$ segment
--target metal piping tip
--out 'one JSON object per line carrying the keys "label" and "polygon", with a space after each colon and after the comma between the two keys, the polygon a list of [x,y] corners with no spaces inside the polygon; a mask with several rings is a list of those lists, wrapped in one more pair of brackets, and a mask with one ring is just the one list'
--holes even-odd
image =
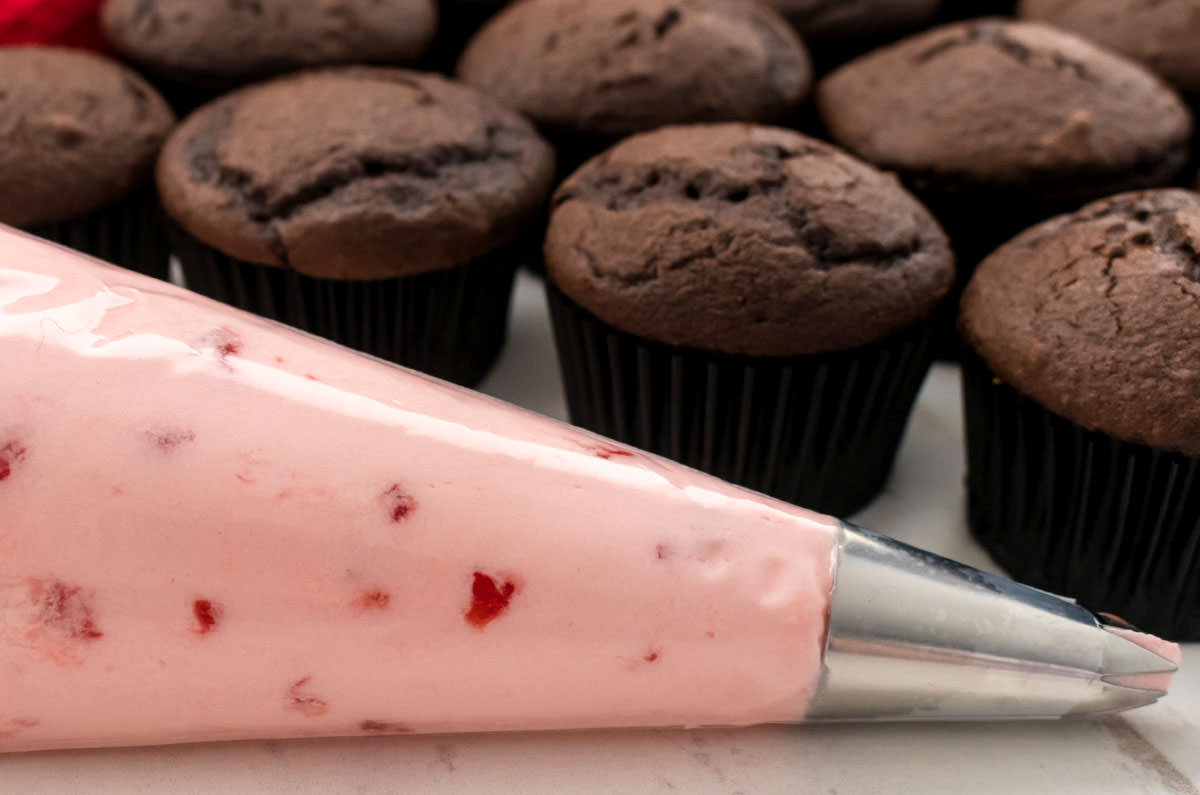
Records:
{"label": "metal piping tip", "polygon": [[841,530],[821,683],[808,711],[809,720],[992,718],[1054,718],[1072,715],[1117,712],[1153,703],[1164,694],[1178,662],[1168,656],[1173,645],[1127,627],[1118,620],[1098,616],[1071,601],[963,565],[844,523]]}
{"label": "metal piping tip", "polygon": [[1158,691],[1156,686],[1145,686],[1139,679],[1148,678],[1152,679],[1164,675],[1170,675],[1178,670],[1178,666],[1175,662],[1112,631],[1106,621],[1099,626],[1105,631],[1101,665],[1098,672],[1104,682],[1124,687]]}

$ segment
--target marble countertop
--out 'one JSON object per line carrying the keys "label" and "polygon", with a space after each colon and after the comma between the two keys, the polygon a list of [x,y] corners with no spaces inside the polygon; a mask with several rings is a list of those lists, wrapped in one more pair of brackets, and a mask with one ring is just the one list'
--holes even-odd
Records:
{"label": "marble countertop", "polygon": [[[172,746],[149,748],[0,755],[0,792],[174,793],[179,792],[334,793],[658,793],[819,793],[823,795],[866,793],[1161,793],[1200,795],[1200,644],[1189,644],[1170,696],[1156,705],[1109,718],[1046,722],[831,725],[695,731],[661,730],[392,737]],[[996,569],[966,532],[962,442],[957,371],[939,364],[923,388],[891,481],[884,494],[854,519],[861,525],[981,568]],[[518,283],[510,343],[483,391],[549,415],[566,418],[549,329],[538,282],[524,273]]]}

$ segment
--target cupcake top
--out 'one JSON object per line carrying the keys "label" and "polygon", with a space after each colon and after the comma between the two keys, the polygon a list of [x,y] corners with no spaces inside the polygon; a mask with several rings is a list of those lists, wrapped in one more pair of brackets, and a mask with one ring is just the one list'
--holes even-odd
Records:
{"label": "cupcake top", "polygon": [[773,121],[784,119],[803,100],[810,86],[811,72],[807,54],[793,30],[773,11],[753,0],[525,0],[503,9],[471,40],[458,65],[459,78],[549,128],[613,138],[671,123],[730,120]]}
{"label": "cupcake top", "polygon": [[833,40],[838,41],[876,37],[899,31],[909,30],[934,19],[942,0],[859,0],[855,2],[829,2],[825,0],[766,0],[767,4],[776,9],[798,29],[807,41]]}
{"label": "cupcake top", "polygon": [[953,281],[953,261],[946,238],[933,218],[896,180],[819,141],[782,129],[734,123],[669,127],[627,139],[581,168],[557,190],[545,246],[547,273],[567,296],[608,324],[635,335],[676,346],[751,356],[787,356],[843,350],[876,342],[925,320]]}
{"label": "cupcake top", "polygon": [[437,18],[435,0],[248,0],[224,2],[203,0],[107,0],[102,10],[102,23],[114,49],[146,69],[179,83],[216,90],[308,66],[349,63],[407,64],[421,57],[436,32]]}
{"label": "cupcake top", "polygon": [[0,186],[0,223],[29,227],[67,220],[117,201],[146,180],[159,148],[176,120],[162,98],[132,71],[106,58],[76,50],[41,47],[0,47]]}
{"label": "cupcake top", "polygon": [[1177,95],[1141,65],[1105,51],[1076,36],[1037,23],[981,20],[945,26],[907,39],[854,60],[823,80],[818,89],[820,112],[835,141],[876,165],[906,173],[918,187],[927,182],[939,185],[1039,186],[1038,199],[1058,193],[1093,197],[1128,187],[1156,186],[1169,181],[1184,163],[1192,119]]}
{"label": "cupcake top", "polygon": [[1052,411],[1077,424],[1134,443],[1200,456],[1200,255],[1200,194],[1172,189],[1118,195],[1086,206],[1074,214],[1059,216],[1027,230],[983,261],[968,285],[961,304],[960,330],[997,377]]}
{"label": "cupcake top", "polygon": [[166,211],[193,236],[231,256],[257,263],[290,267],[313,277],[374,280],[458,266],[511,240],[548,195],[554,167],[553,153],[528,122],[473,90],[434,75],[374,67],[344,67],[307,72],[244,88],[200,108],[183,122],[165,145],[158,166],[158,186]]}
{"label": "cupcake top", "polygon": [[1018,12],[1022,17],[1044,21],[1082,35],[1104,46],[1145,64],[1185,93],[1193,95],[1200,94],[1200,6],[1195,0],[1029,0],[1022,0]]}

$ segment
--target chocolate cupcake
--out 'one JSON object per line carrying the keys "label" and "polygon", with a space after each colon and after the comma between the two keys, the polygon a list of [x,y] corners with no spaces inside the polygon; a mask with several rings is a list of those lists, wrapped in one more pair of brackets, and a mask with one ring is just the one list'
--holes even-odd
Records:
{"label": "chocolate cupcake", "polygon": [[881,44],[930,24],[937,14],[942,0],[858,0],[854,2],[829,2],[825,0],[765,0],[766,4],[776,9],[797,29],[812,52],[820,71]]}
{"label": "chocolate cupcake", "polygon": [[920,34],[852,61],[822,81],[817,91],[821,117],[835,142],[877,166],[898,173],[939,218],[950,235],[963,273],[998,245],[1030,224],[1094,199],[1122,191],[1170,184],[1186,161],[1192,118],[1178,96],[1143,66],[1099,48],[1074,35],[1041,24],[992,19],[953,24]]}
{"label": "chocolate cupcake", "polygon": [[1191,97],[1200,97],[1200,14],[1200,7],[1195,0],[1089,0],[1085,3],[1074,0],[1022,0],[1017,11],[1024,18],[1042,21],[1079,34],[1107,48],[1141,62],[1172,84],[1182,93]]}
{"label": "chocolate cupcake", "polygon": [[[1024,0],[1019,7],[1020,16],[1043,21],[1079,34],[1105,47],[1142,63],[1174,86],[1184,96],[1194,115],[1200,108],[1200,23],[1200,5],[1194,0],[1090,0],[1086,3],[1055,0]],[[1191,146],[1191,165],[1200,165],[1200,138],[1194,137]]]}
{"label": "chocolate cupcake", "polygon": [[629,138],[585,165],[557,190],[545,246],[550,302],[571,418],[577,424],[810,508],[846,515],[865,505],[883,487],[913,401],[930,362],[930,332],[924,322],[954,280],[948,241],[929,213],[893,179],[819,141],[786,130],[743,124],[673,126]]}
{"label": "chocolate cupcake", "polygon": [[105,0],[101,21],[114,50],[163,82],[168,95],[181,106],[190,108],[222,91],[257,80],[308,67],[352,63],[400,65],[414,64],[430,46],[438,24],[435,0],[340,0],[331,3],[314,0],[255,0],[248,2],[195,2],[191,0]]}
{"label": "chocolate cupcake", "polygon": [[1009,573],[1038,587],[1074,596],[1094,610],[1115,612],[1150,632],[1181,640],[1200,639],[1200,401],[1200,194],[1169,189],[1118,195],[1037,225],[997,250],[980,265],[963,296],[959,326],[974,352],[963,367],[971,531]]}
{"label": "chocolate cupcake", "polygon": [[556,145],[565,172],[621,137],[667,124],[720,121],[780,122],[790,118],[810,88],[811,72],[807,53],[791,27],[770,8],[749,0],[526,0],[507,7],[489,22],[469,44],[458,65],[459,78],[535,121]]}
{"label": "chocolate cupcake", "polygon": [[159,214],[150,176],[155,157],[175,121],[166,103],[136,74],[110,59],[78,50],[43,47],[0,47],[0,221],[112,262],[160,278],[166,278],[169,255],[164,225]]}
{"label": "chocolate cupcake", "polygon": [[345,67],[306,72],[245,88],[208,104],[187,118],[167,142],[158,165],[158,183],[165,207],[179,227],[173,243],[191,289],[365,351],[466,385],[478,382],[492,364],[503,343],[513,271],[529,245],[520,237],[524,225],[537,211],[550,187],[554,168],[552,151],[525,120],[472,90],[438,76],[376,67]]}

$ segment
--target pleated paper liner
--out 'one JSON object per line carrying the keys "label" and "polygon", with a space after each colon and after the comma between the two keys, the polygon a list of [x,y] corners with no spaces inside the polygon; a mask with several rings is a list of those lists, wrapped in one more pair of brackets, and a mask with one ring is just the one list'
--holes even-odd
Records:
{"label": "pleated paper liner", "polygon": [[865,506],[884,486],[911,409],[931,361],[930,330],[923,327],[896,336],[882,343],[842,353],[784,358],[726,356],[649,342],[607,326],[548,284],[547,290],[571,421],[583,427],[659,454],[736,483],[821,512],[846,516]]}
{"label": "pleated paper liner", "polygon": [[188,288],[215,299],[304,330],[361,351],[466,386],[473,386],[483,379],[497,359],[505,341],[512,286],[520,253],[512,245],[454,268],[401,278],[366,281],[348,281],[313,278],[291,270],[239,261],[197,241],[179,228],[172,228],[172,239]]}
{"label": "pleated paper liner", "polygon": [[1087,430],[1047,410],[996,380],[983,362],[973,354],[963,363],[963,378],[968,470],[969,516],[972,534],[1013,577],[1036,587],[1072,597],[1091,609],[1116,614],[1143,630],[1178,641],[1200,640],[1200,459],[1124,442],[1102,433]]}
{"label": "pleated paper liner", "polygon": [[168,278],[170,250],[166,222],[152,187],[146,187],[116,203],[71,220],[32,228],[27,231],[33,234],[114,264],[163,280]]}

